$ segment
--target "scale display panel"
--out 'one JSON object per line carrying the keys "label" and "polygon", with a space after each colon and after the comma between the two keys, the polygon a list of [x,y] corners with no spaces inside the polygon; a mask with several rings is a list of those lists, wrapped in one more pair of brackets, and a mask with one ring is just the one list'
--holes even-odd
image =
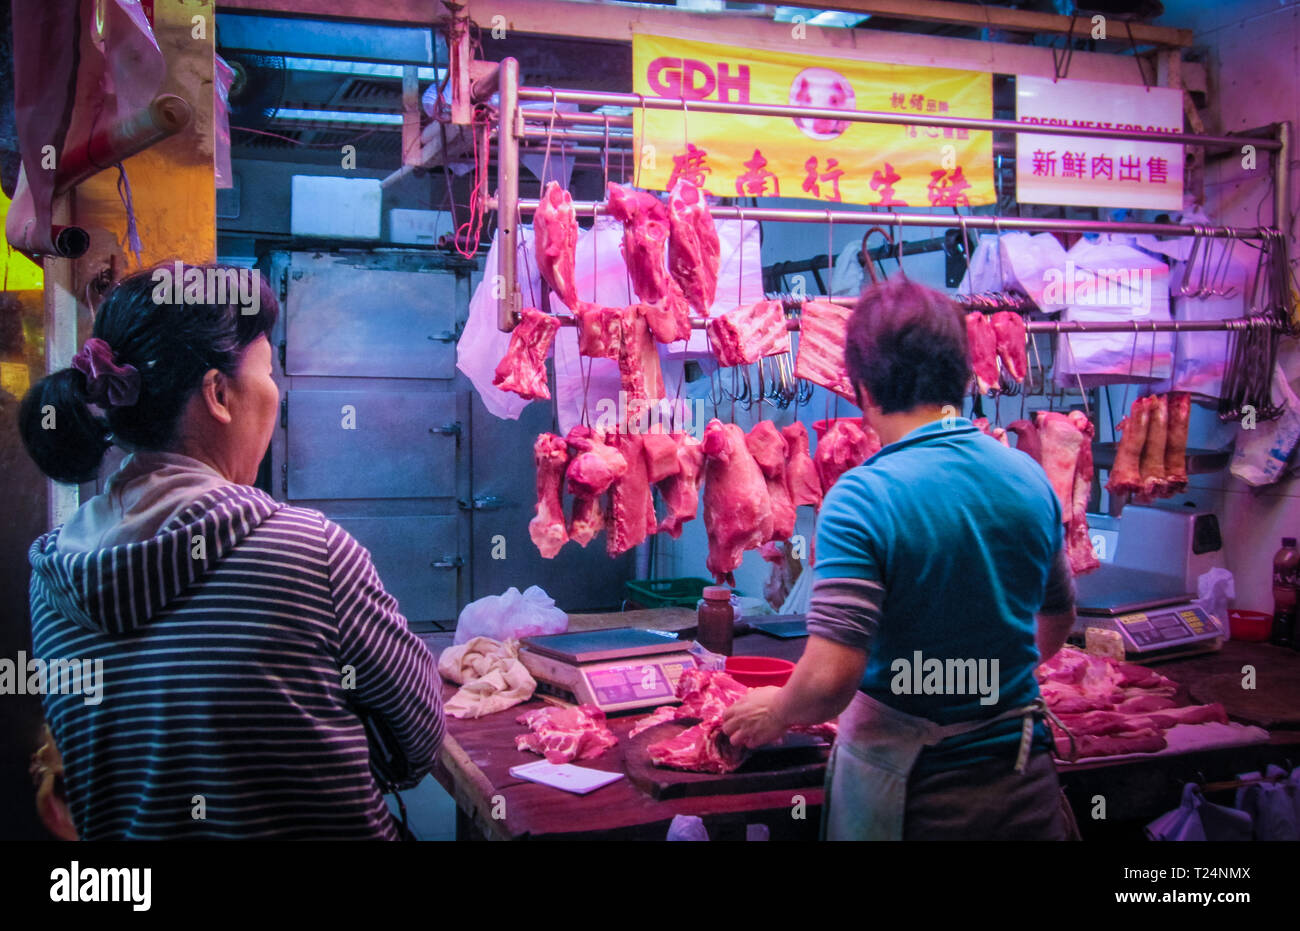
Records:
{"label": "scale display panel", "polygon": [[681,661],[671,662],[645,662],[610,665],[583,669],[582,673],[598,706],[603,707],[621,706],[655,699],[672,700],[675,696],[676,684],[682,672],[694,664]]}
{"label": "scale display panel", "polygon": [[[1114,628],[1123,636],[1127,653],[1138,655],[1156,653],[1163,654],[1172,649],[1197,646],[1213,648],[1223,635],[1220,622],[1195,604],[1185,604],[1168,608],[1127,614],[1114,619]],[[1098,619],[1088,618],[1088,623],[1098,626]]]}

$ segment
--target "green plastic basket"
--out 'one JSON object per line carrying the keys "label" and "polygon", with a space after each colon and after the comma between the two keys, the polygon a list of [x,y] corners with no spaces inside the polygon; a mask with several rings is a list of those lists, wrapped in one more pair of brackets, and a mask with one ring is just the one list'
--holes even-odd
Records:
{"label": "green plastic basket", "polygon": [[652,608],[673,607],[695,608],[702,595],[703,589],[716,583],[702,578],[692,577],[663,579],[625,581],[625,595],[630,607]]}

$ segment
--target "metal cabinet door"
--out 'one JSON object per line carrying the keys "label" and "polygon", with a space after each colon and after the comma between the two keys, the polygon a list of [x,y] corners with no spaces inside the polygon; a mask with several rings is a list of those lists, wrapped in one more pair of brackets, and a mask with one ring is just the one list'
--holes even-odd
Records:
{"label": "metal cabinet door", "polygon": [[449,431],[456,422],[456,394],[448,392],[410,392],[347,390],[291,390],[288,394],[287,425],[287,495],[290,500],[401,498],[453,498],[456,493],[457,435]]}
{"label": "metal cabinet door", "polygon": [[431,273],[397,257],[385,262],[370,256],[294,253],[287,273],[285,370],[288,375],[445,379],[454,377],[457,313],[464,300],[462,278],[450,273]]}
{"label": "metal cabinet door", "polygon": [[398,600],[400,609],[408,621],[449,620],[458,616],[458,584],[460,559],[458,555],[457,516],[400,516],[392,517],[337,518],[333,520],[370,551],[374,565],[386,590]]}

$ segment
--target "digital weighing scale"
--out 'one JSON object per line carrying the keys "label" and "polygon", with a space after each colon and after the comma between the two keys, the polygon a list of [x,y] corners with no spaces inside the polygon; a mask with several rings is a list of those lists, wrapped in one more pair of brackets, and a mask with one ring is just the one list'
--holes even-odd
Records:
{"label": "digital weighing scale", "polygon": [[1082,639],[1088,627],[1118,631],[1123,641],[1126,657],[1147,661],[1209,652],[1219,649],[1225,639],[1221,622],[1196,604],[1181,579],[1122,567],[1103,565],[1096,573],[1076,578],[1076,603],[1077,619],[1072,633]]}
{"label": "digital weighing scale", "polygon": [[519,659],[537,681],[539,694],[549,695],[574,704],[591,704],[608,713],[648,708],[676,701],[676,685],[683,672],[696,666],[695,658],[687,651],[688,642],[679,641],[673,632],[630,628],[622,628],[524,638]]}

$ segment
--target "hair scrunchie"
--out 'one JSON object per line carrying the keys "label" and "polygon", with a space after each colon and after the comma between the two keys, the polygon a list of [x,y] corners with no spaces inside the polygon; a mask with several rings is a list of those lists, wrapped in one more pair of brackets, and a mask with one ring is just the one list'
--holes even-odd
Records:
{"label": "hair scrunchie", "polygon": [[72,367],[83,373],[87,381],[87,397],[90,402],[104,408],[132,406],[138,401],[140,387],[140,372],[131,364],[119,365],[115,362],[113,350],[106,341],[95,337],[87,339],[81,350],[72,360]]}

